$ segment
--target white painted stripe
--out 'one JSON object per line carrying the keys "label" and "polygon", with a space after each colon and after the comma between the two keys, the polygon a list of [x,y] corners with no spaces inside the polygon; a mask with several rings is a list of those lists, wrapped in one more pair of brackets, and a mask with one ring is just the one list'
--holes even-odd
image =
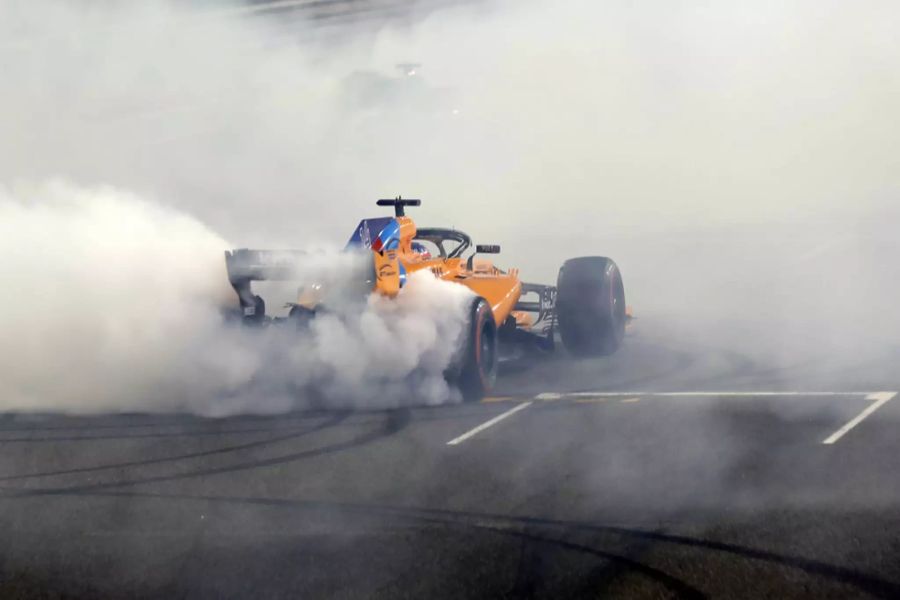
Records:
{"label": "white painted stripe", "polygon": [[447,445],[457,445],[466,440],[498,423],[517,412],[526,408],[533,403],[529,401],[518,405],[511,409],[499,415],[461,435],[448,442]]}
{"label": "white painted stripe", "polygon": [[834,444],[838,441],[847,433],[859,424],[878,409],[896,396],[898,392],[880,392],[869,394],[866,399],[875,401],[873,403],[822,442],[823,444],[828,445]]}
{"label": "white painted stripe", "polygon": [[839,392],[833,391],[699,391],[677,392],[645,392],[635,391],[613,392],[599,392],[554,393],[546,392],[533,397],[536,400],[555,400],[586,397],[721,397],[802,397],[869,396],[875,393],[868,391],[843,391]]}

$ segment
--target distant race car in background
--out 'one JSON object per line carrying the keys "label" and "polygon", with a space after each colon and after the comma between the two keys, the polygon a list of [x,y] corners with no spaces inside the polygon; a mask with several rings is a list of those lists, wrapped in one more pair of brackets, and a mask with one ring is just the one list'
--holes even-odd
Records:
{"label": "distant race car in background", "polygon": [[462,100],[459,90],[451,86],[433,84],[422,75],[422,65],[418,63],[406,62],[395,65],[397,71],[391,75],[372,70],[360,70],[352,72],[340,81],[339,89],[342,106],[361,115],[376,117],[393,114],[407,119],[413,116],[429,116],[433,118],[452,118],[459,114]]}
{"label": "distant race car in background", "polygon": [[[473,245],[470,237],[461,231],[444,228],[417,228],[412,219],[405,215],[405,207],[421,205],[419,200],[397,198],[377,201],[377,205],[394,207],[395,216],[361,220],[347,246],[372,252],[370,268],[362,284],[365,291],[393,297],[399,293],[409,274],[427,268],[439,279],[468,287],[475,294],[468,306],[466,329],[457,352],[457,358],[446,373],[447,380],[458,386],[465,400],[476,401],[484,397],[495,382],[501,348],[535,348],[545,351],[554,351],[557,332],[566,349],[575,356],[609,355],[617,351],[623,340],[627,315],[623,280],[613,259],[597,256],[568,259],[560,269],[556,286],[521,282],[517,269],[502,270],[477,255],[500,253],[497,245]],[[316,286],[301,288],[286,318],[273,318],[266,315],[265,301],[251,290],[252,281],[290,279],[290,256],[305,254],[298,251],[280,251],[239,249],[225,253],[229,279],[239,298],[242,319],[246,324],[305,323],[323,308]]]}

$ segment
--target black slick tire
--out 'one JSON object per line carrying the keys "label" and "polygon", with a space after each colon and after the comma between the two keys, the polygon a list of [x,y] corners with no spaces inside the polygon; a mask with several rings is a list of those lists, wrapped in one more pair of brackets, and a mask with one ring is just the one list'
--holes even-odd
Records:
{"label": "black slick tire", "polygon": [[556,307],[560,336],[565,347],[573,356],[602,356],[612,354],[618,350],[623,341],[626,319],[626,306],[624,288],[621,273],[613,260],[605,257],[580,257],[567,260],[560,270],[557,285],[558,291]]}

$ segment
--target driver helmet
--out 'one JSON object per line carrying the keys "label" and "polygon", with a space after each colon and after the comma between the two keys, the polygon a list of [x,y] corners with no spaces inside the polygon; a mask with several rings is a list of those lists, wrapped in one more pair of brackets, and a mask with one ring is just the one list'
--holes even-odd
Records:
{"label": "driver helmet", "polygon": [[431,258],[431,254],[426,247],[422,244],[418,242],[412,242],[411,248],[413,252],[422,258],[428,259]]}

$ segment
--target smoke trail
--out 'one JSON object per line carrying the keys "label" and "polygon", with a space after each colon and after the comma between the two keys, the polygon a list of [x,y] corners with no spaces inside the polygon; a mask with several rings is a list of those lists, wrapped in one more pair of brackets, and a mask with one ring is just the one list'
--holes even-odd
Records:
{"label": "smoke trail", "polygon": [[227,243],[195,220],[110,188],[78,189],[60,182],[28,189],[2,190],[0,200],[0,246],[5,257],[4,282],[9,287],[2,300],[2,405],[5,410],[103,408],[136,409],[151,396],[160,395],[160,406],[176,407],[177,381],[185,381],[184,361],[193,351],[191,332],[208,330],[215,325],[217,300],[228,297],[220,251]]}
{"label": "smoke trail", "polygon": [[[8,286],[0,301],[0,410],[117,411],[189,411],[219,415],[240,412],[273,412],[308,406],[315,401],[356,406],[382,407],[403,402],[441,402],[453,396],[443,378],[462,327],[467,290],[437,280],[429,273],[415,274],[396,301],[372,296],[362,306],[338,305],[336,311],[318,318],[304,336],[291,327],[253,330],[225,323],[221,309],[236,305],[224,271],[223,250],[230,245],[198,221],[179,212],[108,187],[80,188],[58,182],[30,188],[0,189],[0,253],[4,258],[4,285]],[[336,284],[342,273],[355,274],[346,255],[318,251],[297,266],[297,276]]]}

